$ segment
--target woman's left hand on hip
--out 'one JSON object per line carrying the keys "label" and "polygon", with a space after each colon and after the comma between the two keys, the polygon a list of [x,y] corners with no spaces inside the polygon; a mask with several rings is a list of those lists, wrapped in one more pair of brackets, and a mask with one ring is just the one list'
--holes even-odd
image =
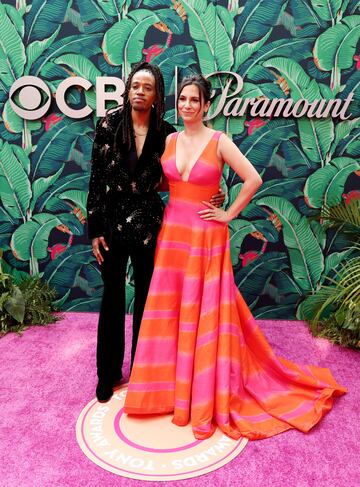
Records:
{"label": "woman's left hand on hip", "polygon": [[199,216],[204,220],[211,220],[220,222],[224,223],[228,223],[231,219],[226,211],[225,211],[221,208],[219,208],[212,204],[206,201],[202,201],[202,202],[207,208],[198,212]]}

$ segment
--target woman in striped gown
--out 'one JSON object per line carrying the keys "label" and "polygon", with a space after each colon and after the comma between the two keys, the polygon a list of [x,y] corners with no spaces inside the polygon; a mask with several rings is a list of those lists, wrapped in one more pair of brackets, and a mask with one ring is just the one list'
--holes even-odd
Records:
{"label": "woman in striped gown", "polygon": [[[184,132],[169,135],[164,153],[161,160],[164,173],[169,181],[170,197],[157,243],[155,266],[141,326],[136,353],[125,404],[127,414],[148,414],[173,413],[173,421],[177,426],[186,425],[190,420],[195,438],[202,439],[211,436],[217,427],[232,438],[243,436],[253,439],[266,438],[294,427],[307,433],[332,406],[333,397],[345,393],[346,389],[335,382],[329,370],[311,366],[300,366],[276,356],[266,340],[234,283],[227,223],[245,208],[261,183],[261,178],[251,164],[225,134],[207,128],[201,120],[208,109],[211,89],[210,83],[199,74],[184,80],[180,88],[177,103],[178,111],[184,122]],[[229,164],[244,182],[241,191],[227,212],[206,202],[219,186],[224,161]]]}

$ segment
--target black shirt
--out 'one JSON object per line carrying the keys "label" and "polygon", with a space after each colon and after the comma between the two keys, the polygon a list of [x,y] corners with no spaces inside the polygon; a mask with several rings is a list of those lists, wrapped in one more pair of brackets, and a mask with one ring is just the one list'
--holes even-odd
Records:
{"label": "black shirt", "polygon": [[141,155],[137,158],[135,142],[131,133],[131,149],[115,139],[117,130],[122,121],[122,113],[120,109],[109,114],[98,122],[96,129],[92,155],[92,164],[87,204],[88,224],[88,232],[89,238],[104,236],[108,243],[115,240],[120,243],[139,246],[147,245],[156,239],[162,222],[164,205],[156,189],[162,177],[160,158],[164,150],[166,136],[175,131],[173,126],[164,121],[161,129],[157,130],[153,113],[150,119],[150,124]]}
{"label": "black shirt", "polygon": [[139,159],[137,155],[136,146],[132,146],[127,155],[127,158],[123,160],[124,163],[128,173],[131,177],[134,177],[137,167],[139,160]]}

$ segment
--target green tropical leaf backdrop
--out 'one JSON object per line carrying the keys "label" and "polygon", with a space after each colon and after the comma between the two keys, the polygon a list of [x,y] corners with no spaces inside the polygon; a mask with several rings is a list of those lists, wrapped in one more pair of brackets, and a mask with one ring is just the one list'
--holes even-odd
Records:
{"label": "green tropical leaf backdrop", "polygon": [[[90,167],[90,159],[96,116],[77,121],[64,116],[53,103],[47,115],[36,121],[25,121],[15,114],[9,102],[9,91],[16,78],[27,75],[40,76],[54,93],[60,82],[70,76],[81,76],[94,83],[98,75],[126,77],[134,63],[144,59],[158,64],[163,71],[166,87],[167,119],[174,124],[175,65],[180,77],[199,70],[206,74],[220,70],[237,72],[244,78],[243,97],[306,99],[310,102],[321,98],[344,100],[351,91],[355,94],[349,108],[351,119],[264,119],[247,115],[231,118],[220,115],[210,121],[212,126],[227,133],[262,174],[264,184],[241,216],[230,224],[232,260],[236,282],[255,315],[260,318],[295,318],[298,307],[308,293],[317,289],[348,256],[347,243],[337,232],[327,231],[309,217],[318,213],[323,205],[330,205],[360,197],[360,48],[360,2],[356,0],[56,0],[0,0],[0,244],[7,264],[17,275],[40,274],[58,291],[56,304],[65,310],[82,311],[99,309],[102,291],[101,276],[86,236],[86,199]],[[240,179],[227,167],[224,171],[222,183],[227,192],[225,205],[229,206],[242,188]],[[95,108],[95,90],[70,89],[66,101],[76,108],[88,104]],[[132,310],[134,295],[132,268],[128,265],[126,292],[128,311]],[[214,88],[225,87],[226,77],[215,77]]]}

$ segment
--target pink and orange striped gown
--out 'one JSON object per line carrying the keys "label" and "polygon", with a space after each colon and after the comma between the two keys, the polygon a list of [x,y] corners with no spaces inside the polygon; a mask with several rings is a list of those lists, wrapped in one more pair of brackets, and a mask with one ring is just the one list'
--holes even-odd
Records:
{"label": "pink and orange striped gown", "polygon": [[175,160],[177,133],[173,134],[161,160],[164,172],[169,181],[170,197],[158,239],[154,271],[144,313],[132,372],[125,404],[125,412],[132,414],[173,413],[173,422],[177,425],[185,425],[190,421],[196,438],[203,439],[212,435],[217,426],[226,434],[236,439],[242,436],[252,439],[266,438],[292,428],[308,432],[332,406],[333,398],[347,391],[335,381],[329,370],[312,366],[300,366],[276,356],[258,326],[235,284],[231,262],[228,228],[226,224],[199,219],[198,211],[205,208],[202,202],[217,193],[221,174],[221,163],[217,156],[217,142],[221,133],[215,132],[192,169],[187,182],[182,181]]}

